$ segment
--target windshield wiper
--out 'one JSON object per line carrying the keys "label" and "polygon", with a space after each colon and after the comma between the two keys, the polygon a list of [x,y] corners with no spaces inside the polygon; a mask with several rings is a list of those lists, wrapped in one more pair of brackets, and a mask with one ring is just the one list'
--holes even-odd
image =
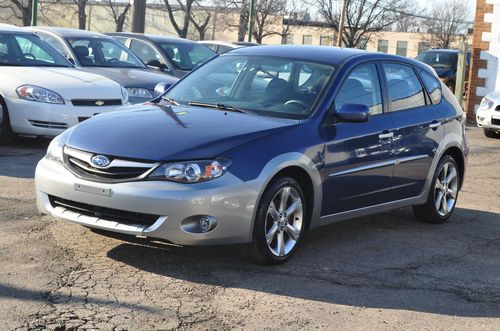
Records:
{"label": "windshield wiper", "polygon": [[166,96],[162,96],[161,98],[166,101],[176,106],[180,106],[180,103],[174,99]]}
{"label": "windshield wiper", "polygon": [[230,105],[219,103],[215,104],[200,102],[189,102],[190,107],[191,106],[195,106],[202,107],[213,108],[225,111],[239,112],[240,113],[248,114],[252,113],[250,111],[241,109]]}

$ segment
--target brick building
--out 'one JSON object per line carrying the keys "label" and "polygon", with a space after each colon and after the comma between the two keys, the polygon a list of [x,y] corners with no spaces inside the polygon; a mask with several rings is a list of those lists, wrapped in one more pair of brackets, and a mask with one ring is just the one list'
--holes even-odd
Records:
{"label": "brick building", "polygon": [[480,103],[482,98],[488,93],[495,90],[500,90],[500,69],[499,65],[500,49],[500,0],[477,0],[474,29],[470,71],[469,76],[470,80],[468,94],[466,110],[469,118],[474,119],[474,113]]}

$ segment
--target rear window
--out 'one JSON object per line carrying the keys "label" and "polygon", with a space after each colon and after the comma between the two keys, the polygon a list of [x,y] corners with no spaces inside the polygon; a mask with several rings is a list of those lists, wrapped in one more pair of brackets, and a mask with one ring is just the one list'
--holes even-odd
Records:
{"label": "rear window", "polygon": [[438,79],[435,77],[426,72],[422,71],[421,74],[422,81],[423,81],[426,88],[430,96],[431,100],[433,104],[437,104],[441,102],[442,96],[441,85]]}

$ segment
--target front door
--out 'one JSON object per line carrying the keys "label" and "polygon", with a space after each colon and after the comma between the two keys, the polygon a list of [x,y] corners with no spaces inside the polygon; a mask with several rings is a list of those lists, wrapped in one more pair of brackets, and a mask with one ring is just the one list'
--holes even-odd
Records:
{"label": "front door", "polygon": [[392,176],[394,167],[393,144],[394,125],[390,114],[384,113],[381,89],[381,82],[376,64],[370,63],[361,65],[353,69],[344,82],[335,99],[334,110],[338,110],[344,104],[364,104],[370,109],[370,117],[367,123],[352,123],[340,122],[325,128],[330,141],[326,142],[323,193],[322,216],[330,215],[375,205],[386,202],[392,187]]}

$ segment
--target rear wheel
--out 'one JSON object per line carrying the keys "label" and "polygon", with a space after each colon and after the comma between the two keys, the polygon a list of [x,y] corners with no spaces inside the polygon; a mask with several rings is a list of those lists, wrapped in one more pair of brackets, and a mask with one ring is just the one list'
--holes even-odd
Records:
{"label": "rear wheel", "polygon": [[9,116],[7,108],[5,103],[1,97],[0,98],[0,145],[8,145],[14,140],[15,136],[11,129]]}
{"label": "rear wheel", "polygon": [[498,132],[494,131],[484,128],[483,131],[484,129],[484,135],[489,138],[499,138],[500,136],[500,134]]}
{"label": "rear wheel", "polygon": [[419,220],[429,223],[444,223],[451,215],[455,208],[458,195],[458,189],[460,186],[460,175],[458,166],[454,159],[449,154],[442,157],[439,163],[434,176],[431,188],[429,192],[426,204],[413,207],[415,214]]}
{"label": "rear wheel", "polygon": [[271,184],[269,188],[265,191],[258,208],[254,225],[253,238],[253,242],[243,247],[243,251],[245,255],[260,263],[269,264],[279,264],[284,262],[290,258],[295,251],[304,232],[305,227],[306,207],[304,195],[302,189],[294,178],[285,177],[277,180]]}

